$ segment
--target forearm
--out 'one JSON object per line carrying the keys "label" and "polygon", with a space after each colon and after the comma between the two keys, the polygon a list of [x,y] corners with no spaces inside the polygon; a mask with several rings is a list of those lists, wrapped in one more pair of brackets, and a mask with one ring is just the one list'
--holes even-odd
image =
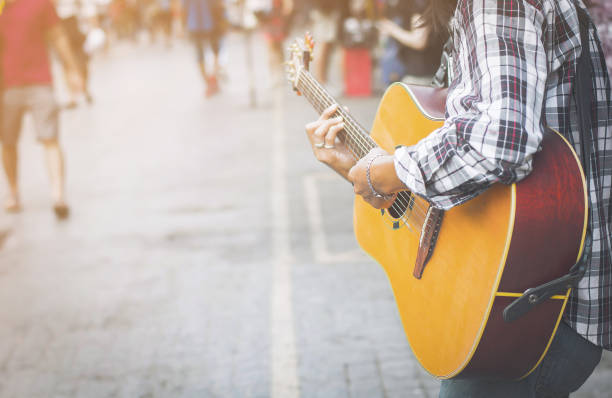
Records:
{"label": "forearm", "polygon": [[73,71],[78,71],[78,65],[70,45],[68,38],[59,24],[52,28],[49,34],[50,40],[52,45],[56,51],[59,57],[62,64],[66,70]]}
{"label": "forearm", "polygon": [[417,50],[422,50],[426,48],[429,31],[428,27],[417,27],[409,31],[403,28],[390,20],[385,20],[382,22],[385,26],[384,30],[387,34],[403,45]]}
{"label": "forearm", "polygon": [[376,191],[387,195],[400,192],[408,189],[404,183],[399,178],[396,172],[393,155],[387,155],[385,156],[380,156],[370,165],[370,175],[372,184]]}

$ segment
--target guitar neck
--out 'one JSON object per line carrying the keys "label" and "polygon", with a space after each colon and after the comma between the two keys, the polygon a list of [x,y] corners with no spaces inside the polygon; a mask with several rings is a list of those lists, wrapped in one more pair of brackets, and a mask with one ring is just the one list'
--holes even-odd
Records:
{"label": "guitar neck", "polygon": [[[355,159],[361,159],[372,149],[378,146],[370,137],[367,131],[342,107],[339,105],[335,115],[341,116],[345,124],[344,130],[338,133],[338,137],[347,147],[352,153]],[[316,79],[307,70],[303,69],[299,73],[296,86],[298,90],[311,104],[319,114],[332,105],[338,103]]]}

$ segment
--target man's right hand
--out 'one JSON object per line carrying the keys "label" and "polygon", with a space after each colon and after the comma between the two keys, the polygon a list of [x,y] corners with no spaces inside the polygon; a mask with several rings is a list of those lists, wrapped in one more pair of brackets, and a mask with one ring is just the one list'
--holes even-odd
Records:
{"label": "man's right hand", "polygon": [[70,91],[74,94],[81,94],[85,92],[84,81],[83,76],[76,70],[71,69],[67,69],[65,73],[66,82]]}

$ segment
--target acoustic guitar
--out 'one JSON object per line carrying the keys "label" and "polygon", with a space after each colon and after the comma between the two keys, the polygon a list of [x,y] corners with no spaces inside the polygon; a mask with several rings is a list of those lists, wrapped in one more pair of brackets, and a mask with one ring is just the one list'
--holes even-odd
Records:
{"label": "acoustic guitar", "polygon": [[[354,228],[357,241],[385,270],[391,285],[408,342],[421,365],[431,374],[442,379],[472,376],[518,379],[525,377],[539,365],[553,339],[571,291],[570,284],[559,284],[561,294],[523,294],[528,289],[565,276],[581,256],[585,240],[588,206],[584,175],[579,160],[571,146],[559,133],[550,130],[545,133],[541,151],[533,158],[533,172],[519,183],[509,185],[495,184],[477,197],[447,211],[436,209],[425,199],[406,191],[399,194],[391,207],[381,210],[372,207],[356,195],[354,202]],[[397,145],[413,145],[443,124],[446,90],[397,83],[388,88],[381,101],[370,134],[341,106],[336,113],[344,119],[345,127],[338,136],[358,160],[373,148],[380,147],[391,153]],[[337,102],[307,71],[313,44],[310,36],[293,44],[288,67],[288,77],[294,89],[308,100],[318,113]],[[514,300],[535,305],[512,321],[504,320],[504,311]]]}

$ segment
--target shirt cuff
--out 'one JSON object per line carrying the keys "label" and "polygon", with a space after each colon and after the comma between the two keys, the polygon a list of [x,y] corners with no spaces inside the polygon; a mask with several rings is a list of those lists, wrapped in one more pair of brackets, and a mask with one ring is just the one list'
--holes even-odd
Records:
{"label": "shirt cuff", "polygon": [[409,147],[405,146],[397,148],[394,154],[394,160],[395,170],[398,177],[406,186],[411,191],[416,194],[423,196],[426,196],[426,190],[423,176],[418,164],[412,157],[412,152]]}

